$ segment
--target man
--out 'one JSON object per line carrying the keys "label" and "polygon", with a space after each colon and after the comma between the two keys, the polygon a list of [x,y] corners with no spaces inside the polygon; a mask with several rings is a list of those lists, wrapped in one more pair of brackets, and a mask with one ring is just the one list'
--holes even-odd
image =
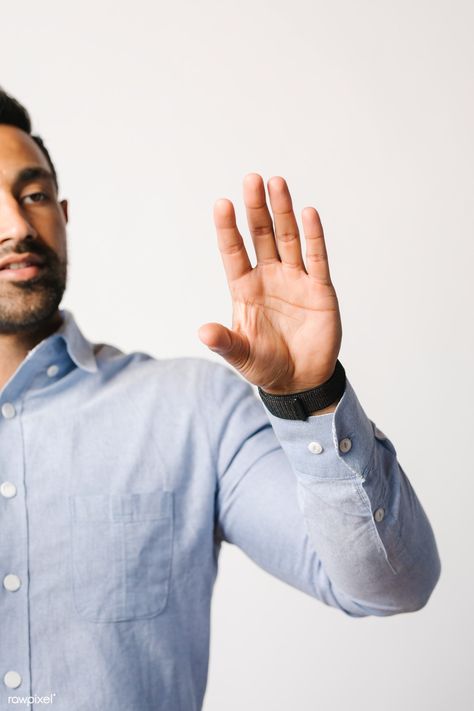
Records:
{"label": "man", "polygon": [[[397,460],[394,445],[365,414],[338,358],[342,332],[337,299],[330,277],[322,227],[313,207],[302,211],[307,257],[305,266],[289,191],[283,178],[269,180],[270,215],[261,176],[246,176],[243,195],[258,262],[253,269],[236,226],[233,206],[227,199],[216,202],[215,219],[219,244],[233,300],[233,329],[207,323],[199,330],[200,339],[233,367],[196,358],[157,360],[143,353],[124,354],[110,345],[91,344],[81,333],[71,313],[59,308],[66,283],[67,261],[66,236],[67,202],[59,199],[55,168],[42,140],[32,136],[28,113],[4,91],[0,95],[0,455],[0,564],[1,568],[0,709],[7,709],[19,697],[50,697],[57,709],[84,711],[197,711],[202,705],[207,676],[210,602],[222,540],[236,544],[269,573],[351,616],[386,615],[414,611],[426,605],[441,569],[432,529],[417,497]],[[264,406],[236,371],[258,387]]]}

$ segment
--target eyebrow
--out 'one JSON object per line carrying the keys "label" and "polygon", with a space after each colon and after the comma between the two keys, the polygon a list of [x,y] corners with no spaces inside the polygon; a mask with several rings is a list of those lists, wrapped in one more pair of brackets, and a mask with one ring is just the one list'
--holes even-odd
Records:
{"label": "eyebrow", "polygon": [[19,172],[15,179],[15,186],[18,187],[26,183],[32,182],[36,180],[45,180],[49,181],[54,184],[54,178],[51,172],[44,168],[40,166],[31,166],[23,169]]}

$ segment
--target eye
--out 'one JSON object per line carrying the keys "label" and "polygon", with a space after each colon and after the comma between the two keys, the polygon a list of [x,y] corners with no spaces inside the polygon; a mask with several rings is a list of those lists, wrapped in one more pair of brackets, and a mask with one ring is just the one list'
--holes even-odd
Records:
{"label": "eye", "polygon": [[21,202],[28,204],[32,204],[41,203],[46,201],[50,198],[46,193],[42,192],[35,192],[30,194],[23,197]]}

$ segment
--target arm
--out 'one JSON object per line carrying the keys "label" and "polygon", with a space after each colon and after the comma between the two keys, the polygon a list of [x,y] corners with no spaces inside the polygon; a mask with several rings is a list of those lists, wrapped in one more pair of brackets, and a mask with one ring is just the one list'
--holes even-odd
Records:
{"label": "arm", "polygon": [[[208,415],[208,425],[217,455],[216,531],[220,539],[237,545],[263,569],[287,583],[352,616],[387,615],[417,610],[426,603],[439,577],[439,560],[433,533],[422,506],[397,460],[394,447],[366,416],[349,381],[335,412],[309,418],[306,422],[281,420],[268,413],[247,384],[226,367],[215,366],[207,389],[214,394],[214,407]],[[352,448],[343,455],[336,443],[350,434]],[[313,453],[308,447],[309,442],[318,442],[322,447],[321,453]],[[373,512],[383,510],[383,517],[377,522]]]}
{"label": "arm", "polygon": [[[229,393],[220,391],[215,418],[224,418],[220,438],[215,444],[226,454],[217,469],[220,480],[220,520],[224,534],[243,548],[266,568],[291,572],[289,581],[311,583],[318,596],[332,599],[354,614],[386,614],[417,609],[425,603],[439,576],[439,561],[431,529],[422,507],[397,460],[392,442],[378,434],[372,421],[367,418],[348,380],[334,410],[298,421],[269,417],[248,388],[228,383]],[[343,336],[337,296],[330,276],[325,240],[318,212],[312,206],[301,211],[306,243],[306,265],[302,256],[299,232],[286,182],[281,178],[273,178],[267,183],[273,217],[268,210],[262,177],[252,174],[244,180],[244,202],[258,264],[252,267],[229,200],[219,200],[214,207],[218,241],[234,307],[232,330],[213,322],[200,327],[199,338],[250,382],[269,394],[288,395],[321,386],[333,375]],[[242,393],[237,401],[230,392]]]}

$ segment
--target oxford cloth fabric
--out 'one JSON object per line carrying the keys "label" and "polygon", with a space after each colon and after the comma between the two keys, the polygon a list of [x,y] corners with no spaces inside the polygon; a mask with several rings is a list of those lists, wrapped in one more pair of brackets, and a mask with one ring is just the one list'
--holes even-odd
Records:
{"label": "oxford cloth fabric", "polygon": [[208,667],[210,602],[223,540],[236,545],[270,574],[350,616],[386,615],[417,610],[426,603],[438,579],[441,567],[431,525],[397,458],[394,445],[365,413],[349,381],[335,412],[298,422],[272,417],[247,383],[226,365],[199,358],[156,359],[145,353],[125,354],[113,346],[88,342],[69,311],[61,310],[62,326],[32,349],[0,392],[0,661],[0,710],[12,709],[12,697],[49,696],[56,711],[198,711],[203,703]]}

